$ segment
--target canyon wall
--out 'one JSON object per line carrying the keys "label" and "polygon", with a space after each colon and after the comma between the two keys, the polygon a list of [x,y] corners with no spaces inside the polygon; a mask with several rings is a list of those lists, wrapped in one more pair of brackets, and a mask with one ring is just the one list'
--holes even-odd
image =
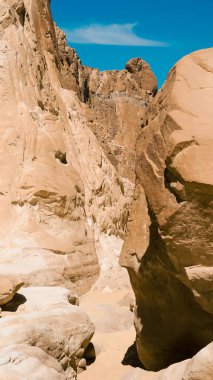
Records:
{"label": "canyon wall", "polygon": [[[78,308],[78,295],[87,292],[95,284],[109,293],[123,286],[123,271],[118,266],[118,258],[124,240],[120,263],[127,268],[136,298],[135,319],[138,352],[142,362],[148,370],[159,370],[175,362],[192,356],[213,340],[213,258],[212,254],[213,238],[213,150],[212,123],[213,71],[213,49],[196,52],[182,59],[170,72],[162,89],[157,94],[157,81],[148,64],[139,58],[130,59],[124,70],[103,72],[82,65],[75,51],[67,45],[64,33],[52,22],[49,0],[0,0],[0,154],[0,210],[0,303],[2,307],[0,353],[2,363],[10,363],[13,357],[29,364],[27,376],[36,371],[43,371],[43,377],[75,379],[78,368],[85,368],[84,353],[94,333],[94,326],[86,314]],[[18,378],[23,378],[23,369],[21,365],[14,370]],[[1,376],[5,376],[9,368],[1,368]],[[25,284],[27,288],[14,295]],[[120,303],[128,303],[125,295]]]}
{"label": "canyon wall", "polygon": [[[100,289],[130,285],[126,274],[118,265],[118,258],[123,242],[134,186],[135,144],[142,125],[146,107],[156,93],[156,80],[148,65],[140,59],[132,60],[123,71],[100,72],[83,66],[75,51],[67,45],[64,33],[53,23],[48,0],[0,0],[0,119],[1,153],[0,206],[1,210],[0,227],[0,303],[1,307],[0,371],[2,378],[26,378],[76,379],[77,373],[86,368],[85,353],[96,328],[88,316],[79,306],[78,295],[87,292],[100,276],[99,285]],[[122,121],[128,110],[134,110],[134,116]],[[123,124],[129,134],[127,140],[123,132]],[[113,110],[113,132],[111,128],[112,118],[111,110]],[[111,142],[114,147],[111,153],[109,149]],[[98,98],[94,97],[94,91],[98,93]],[[118,149],[120,155],[117,163]]]}
{"label": "canyon wall", "polygon": [[146,124],[137,141],[136,171],[137,175],[133,205],[130,214],[125,242],[120,259],[121,265],[127,267],[136,297],[135,323],[137,334],[137,346],[140,358],[147,369],[157,370],[165,367],[172,363],[190,357],[213,340],[213,300],[212,295],[213,257],[212,253],[213,241],[213,113],[212,105],[213,91],[213,48],[193,53],[185,57],[171,70],[165,83],[148,110]]}
{"label": "canyon wall", "polygon": [[[139,68],[132,69],[134,62],[123,71],[101,73],[83,66],[74,50],[67,46],[64,34],[53,23],[49,7],[49,1],[8,1],[1,2],[0,47],[0,69],[1,121],[0,125],[1,141],[1,160],[0,205],[1,209],[0,232],[0,273],[16,273],[29,285],[64,285],[71,288],[73,283],[77,285],[79,293],[88,290],[98,277],[101,264],[96,253],[101,251],[100,236],[104,236],[105,240],[114,235],[116,242],[116,250],[121,248],[134,186],[134,176],[135,144],[146,105],[150,100],[156,89],[156,81],[147,64],[139,59]],[[106,146],[116,133],[121,135],[126,102],[134,109],[135,119],[133,127],[126,121],[126,127],[130,132],[128,143],[121,136],[119,140],[119,149],[125,152],[120,161],[127,161],[130,153],[131,159],[129,172],[124,177],[121,169],[115,163],[117,154],[114,150],[111,158]],[[103,117],[103,136],[98,132],[107,102],[113,110],[117,130],[110,135],[111,112]],[[117,100],[108,99],[116,87]],[[97,120],[96,127],[91,127],[92,119]],[[101,95],[94,101],[94,91]],[[126,83],[122,86],[122,79],[127,75]],[[107,143],[101,144],[101,138]],[[110,87],[111,82],[116,83]]]}

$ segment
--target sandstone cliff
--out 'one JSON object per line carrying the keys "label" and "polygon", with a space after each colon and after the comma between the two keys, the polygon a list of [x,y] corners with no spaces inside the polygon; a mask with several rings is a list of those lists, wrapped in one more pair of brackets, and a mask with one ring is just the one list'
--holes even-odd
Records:
{"label": "sandstone cliff", "polygon": [[[27,284],[54,285],[63,284],[71,288],[71,283],[77,284],[80,293],[89,289],[99,275],[100,267],[96,251],[100,251],[100,235],[113,236],[117,239],[119,248],[124,235],[133,188],[133,175],[135,144],[145,106],[156,87],[156,81],[147,64],[140,62],[139,68],[133,64],[123,72],[99,73],[95,70],[83,67],[74,50],[67,46],[64,35],[53,23],[49,7],[49,1],[1,1],[0,47],[1,113],[1,165],[0,204],[2,216],[0,223],[0,273],[17,273]],[[113,152],[113,159],[109,160],[106,146],[102,147],[99,141],[101,137],[98,131],[96,138],[91,127],[91,118],[98,118],[95,129],[97,130],[110,93],[116,89],[118,95],[116,101],[110,100],[110,108],[115,108],[116,130],[111,139],[115,139],[114,134],[122,134],[123,115],[126,102],[134,109],[137,116],[132,127],[131,122],[126,124],[130,132],[128,143],[119,138],[120,150],[124,152],[124,162],[131,154],[131,173],[123,179],[121,168],[114,164],[116,152]],[[109,116],[103,117],[103,137],[109,145],[107,125],[110,130],[111,114],[107,111]],[[101,103],[92,95],[95,90],[107,98]],[[110,88],[111,79],[115,78],[115,85]],[[123,77],[127,81],[121,89]],[[144,82],[144,89],[140,88]]]}
{"label": "sandstone cliff", "polygon": [[[132,322],[129,304],[134,308],[125,271],[118,267],[118,259],[125,235],[125,242],[120,261],[128,270],[136,297],[135,320],[139,356],[147,369],[157,370],[194,355],[213,339],[212,265],[213,223],[212,143],[213,49],[197,52],[185,57],[172,69],[164,86],[158,95],[156,79],[148,64],[139,58],[130,60],[123,71],[101,71],[83,66],[74,49],[67,46],[65,35],[52,21],[49,0],[0,0],[0,124],[1,148],[0,210],[0,303],[2,307],[0,323],[0,377],[37,379],[73,380],[85,368],[88,345],[96,329],[96,340],[104,353],[101,360],[116,360],[120,342],[129,340]],[[211,344],[190,361],[167,369],[152,378],[161,379],[180,374],[191,380],[194,370],[199,372],[199,377],[211,373],[211,364],[208,358],[212,351]],[[78,296],[92,288],[92,292],[82,298],[82,309],[78,307]],[[152,374],[145,371],[144,376],[151,378]],[[124,353],[119,352],[120,362]],[[102,366],[96,373],[103,373]],[[102,348],[103,335],[106,341]],[[25,284],[28,288],[19,290]]]}
{"label": "sandstone cliff", "polygon": [[120,261],[123,266],[127,267],[136,296],[136,308],[135,323],[137,334],[137,344],[139,355],[146,368],[157,370],[177,361],[190,357],[200,349],[213,340],[213,306],[212,291],[213,257],[212,253],[213,239],[213,166],[212,145],[213,111],[212,107],[213,89],[213,48],[194,53],[182,59],[170,72],[164,86],[150,106],[147,116],[147,125],[142,131],[137,142],[137,160],[136,164],[137,180],[133,204],[129,220],[127,234]]}
{"label": "sandstone cliff", "polygon": [[56,32],[58,44],[63,87],[76,91],[80,100],[87,104],[86,113],[88,124],[94,133],[104,150],[108,159],[118,171],[120,175],[127,178],[134,183],[135,179],[135,146],[136,140],[144,123],[145,110],[157,91],[157,81],[148,64],[140,58],[135,58],[127,62],[125,69],[120,71],[107,71],[101,72],[97,69],[90,68],[82,65],[81,62],[74,49],[67,46],[65,34],[61,30],[56,27]]}

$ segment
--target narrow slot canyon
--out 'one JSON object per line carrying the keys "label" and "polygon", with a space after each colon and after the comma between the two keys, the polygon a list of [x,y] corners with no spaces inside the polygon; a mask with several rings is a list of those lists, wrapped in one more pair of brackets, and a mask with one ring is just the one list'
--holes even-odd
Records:
{"label": "narrow slot canyon", "polygon": [[[67,40],[65,33],[53,21],[50,0],[0,0],[0,135],[1,139],[0,174],[0,380],[213,380],[213,107],[213,48],[196,51],[180,59],[170,71],[164,84],[159,90],[156,77],[148,63],[139,57],[129,59],[122,70],[101,70],[83,65],[76,51]],[[126,24],[133,39],[131,31],[134,25]]]}

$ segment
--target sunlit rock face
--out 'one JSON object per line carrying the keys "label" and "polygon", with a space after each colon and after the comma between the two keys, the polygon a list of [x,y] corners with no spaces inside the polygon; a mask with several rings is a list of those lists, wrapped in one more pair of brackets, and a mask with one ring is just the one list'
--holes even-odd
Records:
{"label": "sunlit rock face", "polygon": [[135,323],[137,334],[137,346],[140,357],[146,368],[156,370],[163,368],[172,363],[187,358],[212,341],[213,337],[213,214],[213,112],[212,104],[213,94],[213,48],[193,53],[179,61],[169,74],[166,82],[150,106],[147,116],[146,126],[142,131],[137,142],[137,159],[136,163],[137,181],[132,208],[129,219],[126,238],[120,261],[123,266],[127,267],[136,297]]}
{"label": "sunlit rock face", "polygon": [[[135,324],[137,332],[137,345],[140,358],[147,368],[156,370],[193,355],[212,340],[213,336],[213,258],[212,254],[213,236],[212,198],[213,194],[213,120],[212,100],[213,94],[213,49],[198,52],[182,59],[170,73],[166,83],[158,94],[156,80],[148,65],[138,57],[129,61],[124,70],[103,72],[83,66],[74,49],[67,46],[64,34],[53,24],[48,0],[0,0],[0,171],[0,272],[6,276],[0,290],[3,308],[1,324],[5,334],[1,341],[2,349],[9,344],[37,344],[38,351],[32,350],[32,370],[41,367],[44,374],[49,368],[44,368],[55,345],[59,347],[50,366],[57,372],[47,376],[64,378],[64,370],[72,367],[72,378],[76,377],[78,362],[75,354],[86,348],[94,332],[94,327],[86,315],[78,310],[77,306],[65,308],[60,297],[61,306],[48,311],[39,310],[29,317],[26,304],[17,314],[7,316],[4,308],[23,284],[42,287],[38,291],[44,298],[44,286],[50,286],[50,294],[63,286],[79,294],[87,292],[102,272],[98,286],[112,292],[111,287],[123,286],[123,278],[118,269],[118,258],[125,234],[126,238],[121,257],[121,264],[128,268],[132,285],[136,295]],[[17,355],[22,357],[23,362],[31,358],[22,355],[26,348],[18,347]],[[6,350],[1,354],[11,361],[10,353]],[[50,321],[54,327],[46,336]],[[22,324],[19,337],[16,328]],[[32,331],[32,319],[36,327]],[[135,159],[136,163],[136,187],[135,182]],[[78,341],[74,336],[78,330]],[[61,336],[64,340],[61,350]],[[54,332],[58,334],[54,342]],[[35,343],[31,338],[34,333]]]}
{"label": "sunlit rock face", "polygon": [[148,105],[157,89],[157,81],[148,64],[138,57],[127,62],[125,69],[120,71],[109,71],[101,72],[98,70],[88,69],[89,74],[87,82],[87,103],[89,107],[87,113],[87,117],[91,128],[104,150],[108,158],[118,171],[121,176],[127,178],[134,183],[135,181],[135,146],[136,140],[144,124],[144,115]]}
{"label": "sunlit rock face", "polygon": [[101,71],[89,67],[83,66],[74,49],[67,46],[65,34],[56,27],[56,34],[58,43],[62,77],[62,84],[65,88],[72,89],[78,94],[79,99],[87,105],[85,108],[86,116],[89,126],[95,134],[107,157],[121,176],[127,178],[134,183],[135,179],[135,146],[136,140],[144,124],[144,115],[148,105],[157,91],[157,82],[155,76],[147,63],[140,58],[132,58],[126,65],[124,70]]}
{"label": "sunlit rock face", "polygon": [[70,281],[77,282],[82,291],[85,287],[81,279],[87,277],[87,288],[98,274],[99,268],[96,255],[92,228],[88,225],[85,210],[85,189],[78,161],[77,145],[71,133],[75,123],[72,119],[79,111],[78,124],[83,128],[84,122],[81,118],[80,105],[75,95],[63,90],[60,83],[60,75],[55,32],[49,9],[49,1],[6,1],[1,6],[0,78],[1,110],[1,165],[0,202],[2,215],[0,225],[1,252],[0,257],[0,272],[16,273],[25,278],[26,283],[53,284],[63,283],[69,286]]}
{"label": "sunlit rock face", "polygon": [[[115,249],[116,255],[124,235],[134,187],[135,142],[141,127],[144,111],[156,89],[156,81],[147,64],[140,59],[130,62],[125,71],[101,73],[83,66],[74,50],[67,46],[64,34],[53,24],[48,1],[36,0],[8,1],[1,2],[0,13],[0,122],[1,150],[0,166],[1,170],[0,189],[0,273],[16,274],[28,285],[63,285],[72,289],[72,283],[76,284],[80,293],[87,291],[99,276],[100,264],[97,254],[100,250],[100,236],[118,238],[118,245]],[[116,109],[113,117],[116,126],[112,136],[107,128],[111,128],[111,114],[107,110],[108,97],[111,108]],[[116,140],[112,158],[109,159],[107,144]],[[115,163],[117,152],[117,143],[122,154],[119,164]],[[102,138],[98,130],[102,122],[104,130]],[[131,110],[135,113],[135,118],[128,116]],[[92,127],[92,119],[97,120],[96,127]],[[100,100],[94,98],[94,91],[100,96]],[[115,100],[111,97],[111,92],[116,93]],[[128,139],[125,135],[128,128]],[[109,250],[112,245],[109,241]],[[101,137],[105,142],[101,143]]]}

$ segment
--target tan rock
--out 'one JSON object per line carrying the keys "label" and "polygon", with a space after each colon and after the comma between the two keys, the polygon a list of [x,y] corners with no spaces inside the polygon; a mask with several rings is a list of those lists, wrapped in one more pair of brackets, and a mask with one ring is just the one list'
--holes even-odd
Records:
{"label": "tan rock", "polygon": [[103,147],[109,159],[119,172],[121,176],[125,177],[134,182],[135,180],[135,145],[136,141],[144,122],[144,112],[156,91],[157,87],[157,82],[155,77],[147,63],[139,59],[133,59],[127,63],[125,70],[117,71],[107,71],[101,72],[98,70],[88,69],[89,74],[87,79],[88,93],[87,103],[89,107],[87,111],[87,117],[89,121],[89,125]]}
{"label": "tan rock", "polygon": [[[82,66],[75,52],[66,45],[64,34],[53,24],[49,8],[49,2],[27,0],[23,1],[6,1],[1,5],[0,22],[0,50],[1,80],[0,93],[1,98],[0,113],[5,116],[1,122],[0,134],[1,138],[1,160],[0,205],[2,217],[0,223],[0,272],[19,275],[27,285],[52,286],[63,285],[72,289],[72,283],[76,283],[79,294],[87,291],[99,276],[100,268],[98,257],[99,237],[101,233],[121,239],[124,235],[133,191],[133,183],[127,178],[122,178],[93,133],[88,122],[90,109],[85,97],[88,82],[92,92],[93,86],[98,86],[100,91],[100,83],[96,83],[96,71],[92,71]],[[103,74],[104,93],[109,94],[111,77],[116,76],[116,85],[113,91],[117,88],[119,93],[117,119],[119,123],[119,132],[123,134],[119,139],[122,149],[126,150],[124,138],[121,119],[125,110],[121,97],[123,80],[127,75],[130,81],[129,89],[125,91],[130,105],[129,112],[137,105],[138,115],[144,98],[150,99],[152,95],[140,90],[135,75],[125,70],[120,73]],[[136,132],[127,138],[134,156]],[[147,67],[145,76],[153,76]],[[139,101],[135,100],[139,91]],[[153,77],[153,86],[157,85]],[[130,163],[134,167],[134,158]]]}
{"label": "tan rock", "polygon": [[136,296],[135,324],[137,333],[137,345],[141,360],[148,369],[158,370],[172,363],[192,356],[213,339],[213,308],[212,287],[213,259],[212,250],[213,242],[212,153],[213,141],[212,137],[213,57],[213,48],[193,53],[179,61],[171,71],[162,89],[153,101],[147,115],[147,125],[142,131],[137,143],[137,183],[132,210],[130,214],[126,239],[121,257],[121,264],[127,267]]}
{"label": "tan rock", "polygon": [[36,347],[32,347],[28,345],[24,344],[16,344],[18,345],[7,346],[0,350],[0,378],[7,380],[21,380],[25,379],[34,380],[42,380],[46,379],[57,380],[65,380],[66,376],[62,368],[58,362],[42,350]]}
{"label": "tan rock", "polygon": [[[43,288],[27,288],[22,290],[21,298],[17,299],[15,310],[13,302],[3,309],[0,321],[1,336],[0,337],[0,353],[6,346],[13,345],[27,344],[31,346],[39,348],[59,362],[65,371],[72,367],[75,372],[79,361],[82,357],[94,333],[94,326],[85,313],[79,307],[69,304],[73,297],[67,289],[51,287]],[[35,361],[35,369],[41,365]],[[81,349],[81,355],[78,354]]]}
{"label": "tan rock", "polygon": [[149,372],[139,369],[134,370],[130,370],[128,374],[121,379],[124,380],[148,380],[146,379],[155,380],[213,380],[213,363],[212,359],[213,351],[213,342],[200,351],[191,359],[186,360],[172,365],[165,369],[157,373]]}
{"label": "tan rock", "polygon": [[65,34],[56,27],[56,33],[60,62],[61,79],[63,88],[75,90],[80,100],[86,104],[85,111],[88,125],[94,133],[111,163],[115,166],[121,176],[125,177],[134,182],[135,178],[135,147],[136,139],[144,123],[144,112],[157,90],[157,81],[148,64],[140,58],[134,58],[127,63],[124,70],[102,71],[83,66],[74,49],[67,46]]}
{"label": "tan rock", "polygon": [[1,275],[0,276],[0,306],[6,304],[13,299],[14,296],[18,291],[24,284],[22,281],[14,276],[8,275],[9,276]]}
{"label": "tan rock", "polygon": [[10,302],[2,308],[2,315],[8,315],[9,312],[14,312],[14,308],[16,312],[28,313],[37,311],[40,312],[43,310],[45,311],[55,307],[66,307],[71,305],[79,305],[79,300],[75,292],[65,288],[59,287],[37,287],[27,287],[19,290],[19,294],[16,295],[11,302]]}

